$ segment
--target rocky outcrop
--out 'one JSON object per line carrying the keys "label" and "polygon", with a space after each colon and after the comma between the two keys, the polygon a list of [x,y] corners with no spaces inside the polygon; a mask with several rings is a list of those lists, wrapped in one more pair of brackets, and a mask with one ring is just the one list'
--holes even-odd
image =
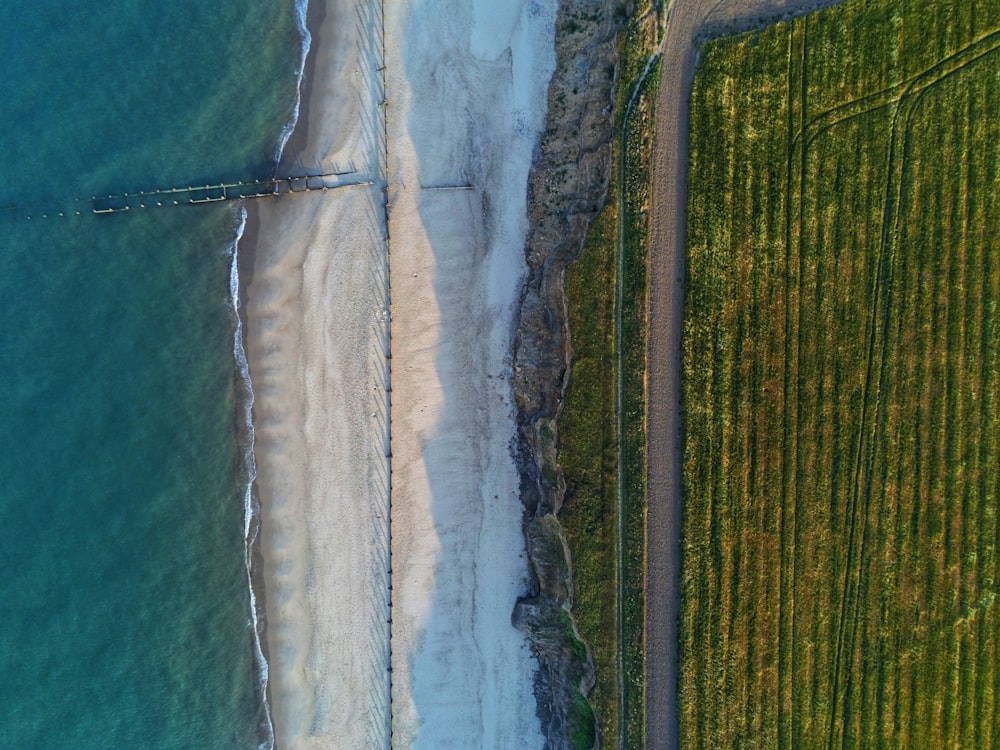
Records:
{"label": "rocky outcrop", "polygon": [[532,591],[515,606],[514,621],[528,636],[540,666],[535,688],[539,714],[546,737],[546,750],[579,747],[581,737],[597,737],[595,721],[586,698],[594,684],[594,670],[591,656],[579,638],[570,613],[573,599],[572,568],[566,540],[557,519],[566,488],[557,461],[557,421],[568,376],[571,353],[563,279],[566,265],[580,253],[590,221],[605,203],[611,174],[612,106],[617,63],[616,32],[628,9],[619,0],[561,0],[556,30],[556,68],[549,87],[547,123],[528,182],[529,231],[526,246],[528,273],[521,296],[513,348],[514,392],[518,418],[518,451],[525,536],[533,579]]}

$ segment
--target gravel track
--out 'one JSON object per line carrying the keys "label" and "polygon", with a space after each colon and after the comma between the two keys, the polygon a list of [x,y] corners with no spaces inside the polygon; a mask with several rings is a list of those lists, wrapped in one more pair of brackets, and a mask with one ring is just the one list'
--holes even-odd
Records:
{"label": "gravel track", "polygon": [[689,99],[698,57],[697,40],[710,33],[747,28],[766,20],[789,17],[832,4],[832,0],[673,0],[663,41],[659,88],[656,99],[650,253],[650,293],[647,372],[648,490],[646,626],[646,750],[672,750],[679,747],[678,707],[678,625],[680,599],[681,461],[680,411],[681,351],[686,223]]}

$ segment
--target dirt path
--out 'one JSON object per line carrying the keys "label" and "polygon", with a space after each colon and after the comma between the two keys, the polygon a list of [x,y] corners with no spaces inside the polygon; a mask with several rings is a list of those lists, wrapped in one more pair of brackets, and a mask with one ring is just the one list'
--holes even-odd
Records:
{"label": "dirt path", "polygon": [[648,350],[648,400],[647,423],[649,445],[648,486],[646,635],[646,750],[671,750],[679,746],[677,698],[678,678],[678,621],[680,605],[681,452],[680,427],[681,332],[683,307],[685,227],[686,223],[689,97],[699,52],[695,41],[708,32],[744,29],[769,19],[800,14],[834,3],[829,0],[673,0],[663,43],[660,82],[656,103],[650,260],[650,294]]}

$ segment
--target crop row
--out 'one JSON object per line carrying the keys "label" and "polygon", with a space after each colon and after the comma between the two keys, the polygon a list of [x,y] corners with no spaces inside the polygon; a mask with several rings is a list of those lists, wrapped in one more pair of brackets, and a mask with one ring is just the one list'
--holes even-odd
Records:
{"label": "crop row", "polygon": [[685,431],[681,715],[684,746],[847,747],[913,746],[932,737],[941,746],[988,747],[999,743],[1000,685],[994,642],[1000,631],[993,598],[998,573],[996,508],[1000,486],[996,303],[999,223],[995,195],[1000,129],[988,113],[1000,106],[999,61],[990,37],[998,3],[975,3],[956,10],[927,0],[913,4],[852,2],[768,30],[708,45],[693,94],[684,378]]}

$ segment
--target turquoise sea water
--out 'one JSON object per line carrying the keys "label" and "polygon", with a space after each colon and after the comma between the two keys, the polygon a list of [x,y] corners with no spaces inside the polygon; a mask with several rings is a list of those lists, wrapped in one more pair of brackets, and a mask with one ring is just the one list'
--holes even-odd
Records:
{"label": "turquoise sea water", "polygon": [[293,115],[303,42],[296,0],[25,0],[0,4],[3,92],[0,101],[0,436],[0,748],[60,750],[98,748],[250,748],[270,745],[246,566],[245,496],[249,473],[244,386],[233,345],[237,323],[230,294],[232,248],[241,217],[237,205],[186,206],[94,216],[91,195],[270,176],[282,131]]}

